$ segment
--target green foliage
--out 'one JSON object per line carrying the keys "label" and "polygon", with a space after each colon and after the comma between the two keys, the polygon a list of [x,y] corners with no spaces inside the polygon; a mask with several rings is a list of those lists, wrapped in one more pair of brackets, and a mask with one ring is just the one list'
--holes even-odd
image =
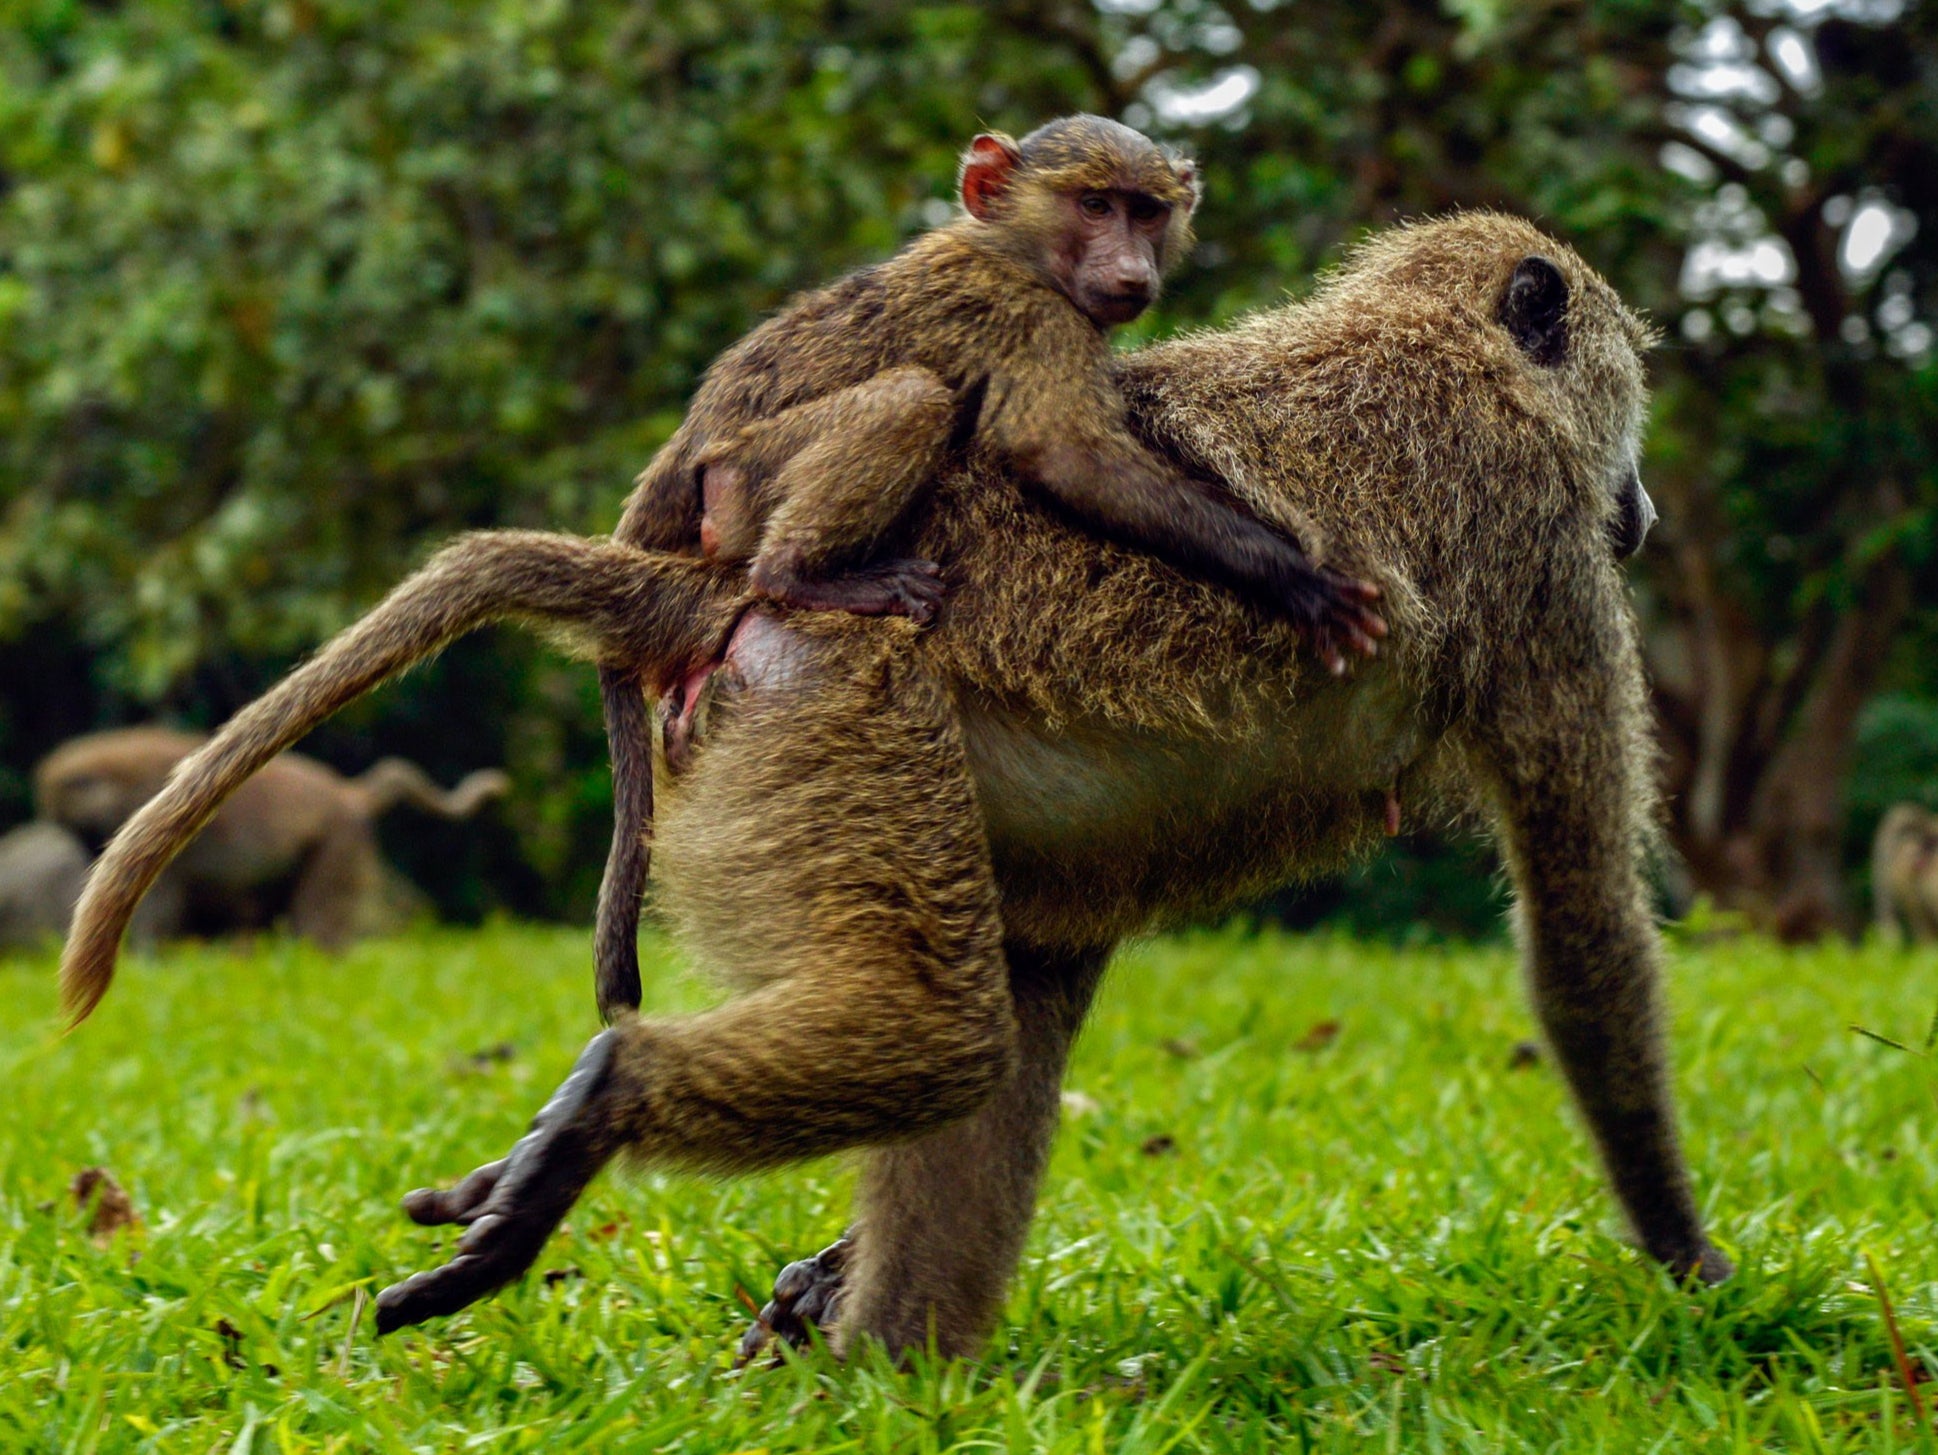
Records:
{"label": "green foliage", "polygon": [[[1801,801],[1768,775],[1844,758],[1853,709],[1785,760],[1807,703],[1886,689],[1931,696],[1933,652],[1899,652],[1886,682],[1867,670],[1898,634],[1929,646],[1938,609],[1938,364],[1896,344],[1938,316],[1938,11],[1919,5],[1859,21],[1820,9],[1791,26],[1819,81],[1706,102],[1766,141],[1749,162],[1688,127],[1687,60],[1699,34],[1735,35],[1765,72],[1784,23],[1754,4],[1604,0],[1564,7],[1428,0],[1218,6],[1209,2],[848,6],[812,0],[404,3],[400,0],[0,0],[0,819],[23,813],[25,768],[69,732],[157,714],[200,725],[223,719],[454,531],[484,524],[602,530],[713,354],[793,291],[887,252],[944,211],[957,148],[982,125],[1019,129],[1078,107],[1108,111],[1187,143],[1204,162],[1203,246],[1142,338],[1298,291],[1365,228],[1452,206],[1497,206],[1536,216],[1574,243],[1668,329],[1648,466],[1668,519],[1644,561],[1678,814],[1700,769],[1727,788],[1705,845],[1671,824],[1693,865],[1736,863],[1719,845],[1797,834],[1758,806]],[[490,892],[529,911],[584,912],[604,832],[604,748],[582,677],[509,632],[458,671],[420,674],[318,745],[348,769],[416,734],[442,774],[504,760],[520,784]],[[1887,201],[1919,224],[1882,268],[1840,272],[1833,209],[1861,198]],[[1793,279],[1684,289],[1691,244],[1764,238],[1787,248]],[[1190,113],[1198,87],[1249,74],[1257,84],[1223,113]],[[1708,696],[1679,665],[1721,651],[1728,690]],[[1830,650],[1852,617],[1877,621],[1875,649]],[[487,897],[469,870],[439,889],[447,909]]]}
{"label": "green foliage", "polygon": [[[582,934],[504,926],[366,945],[339,961],[275,940],[248,952],[192,948],[133,964],[93,1022],[56,1040],[50,958],[0,963],[12,1014],[0,1030],[9,1113],[0,1126],[0,1434],[7,1451],[333,1450],[1104,1450],[1865,1451],[1915,1448],[1864,1256],[1884,1269],[1915,1362],[1938,1372],[1932,1060],[1917,1053],[1937,994],[1926,957],[1881,948],[1786,951],[1744,939],[1674,949],[1677,1080],[1701,1196],[1742,1273],[1718,1292],[1681,1292],[1623,1243],[1592,1153],[1552,1068],[1514,1055],[1533,1030],[1505,949],[1396,951],[1337,939],[1218,933],[1150,943],[1122,957],[1072,1067],[1074,1098],[1004,1325],[981,1367],[837,1368],[820,1357],[733,1377],[729,1349],[747,1317],[736,1292],[763,1293],[779,1266],[842,1228],[850,1176],[834,1163],[728,1183],[650,1173],[603,1179],[540,1260],[541,1274],[457,1319],[378,1344],[354,1299],[433,1257],[439,1239],[396,1213],[400,1192],[500,1153],[569,1064],[591,1021]],[[107,1166],[131,1192],[146,1228],[95,1247],[65,1188],[85,1165]],[[648,1005],[664,1010],[703,1002],[648,945]],[[1853,1022],[1915,1048],[1901,1051],[1849,1031]]]}

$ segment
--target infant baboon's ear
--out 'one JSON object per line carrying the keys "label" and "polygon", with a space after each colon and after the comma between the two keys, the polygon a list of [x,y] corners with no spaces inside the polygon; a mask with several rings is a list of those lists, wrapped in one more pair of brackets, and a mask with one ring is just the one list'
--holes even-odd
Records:
{"label": "infant baboon's ear", "polygon": [[1537,363],[1546,366],[1558,365],[1566,356],[1568,340],[1566,318],[1569,291],[1567,282],[1555,262],[1533,253],[1518,263],[1505,291],[1500,308],[1500,319],[1523,350]]}

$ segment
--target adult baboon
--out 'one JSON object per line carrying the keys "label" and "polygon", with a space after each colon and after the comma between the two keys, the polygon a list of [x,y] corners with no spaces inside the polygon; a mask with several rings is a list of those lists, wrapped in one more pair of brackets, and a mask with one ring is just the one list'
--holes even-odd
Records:
{"label": "adult baboon", "polygon": [[0,836],[0,949],[28,947],[62,934],[80,894],[90,859],[87,848],[74,833],[58,825],[38,822],[22,825]]}
{"label": "adult baboon", "polygon": [[[287,753],[271,761],[216,813],[204,834],[164,874],[143,906],[140,931],[150,937],[262,928],[284,913],[293,932],[337,949],[373,927],[383,911],[386,872],[374,832],[377,819],[400,803],[449,820],[464,820],[507,790],[510,780],[498,770],[480,770],[446,793],[408,760],[388,757],[353,779],[301,754]],[[71,740],[44,759],[34,772],[38,817],[68,829],[96,851],[163,786],[177,766],[205,743],[203,736],[143,725],[101,732]]]}
{"label": "adult baboon", "polygon": [[1886,812],[1874,839],[1872,859],[1874,918],[1878,930],[1891,938],[1906,935],[1914,942],[1938,941],[1938,815],[1914,803],[1899,803]]}
{"label": "adult baboon", "polygon": [[[943,628],[752,610],[734,628],[689,768],[661,779],[656,847],[663,906],[685,945],[747,992],[697,1017],[622,1020],[597,1038],[509,1157],[405,1203],[418,1222],[468,1224],[451,1261],[380,1296],[383,1330],[454,1311],[522,1273],[595,1172],[616,1153],[724,1172],[866,1147],[854,1244],[789,1283],[837,1312],[832,1340],[970,1352],[986,1337],[1024,1237],[1052,1130],[1064,1060],[1112,944],[1155,921],[1230,905],[1291,877],[1331,869],[1380,841],[1394,803],[1428,815],[1478,813],[1498,834],[1517,889],[1519,927],[1537,1010],[1643,1247],[1673,1270],[1718,1281],[1730,1266],[1705,1238],[1676,1138],[1659,1034],[1657,940],[1639,870],[1654,806],[1642,672],[1617,558],[1637,549],[1653,515],[1634,469],[1648,331],[1584,263],[1521,221],[1473,214],[1380,236],[1306,302],[1127,359],[1120,379],[1147,442],[1189,469],[1231,481],[1261,518],[1317,520],[1344,570],[1383,586],[1393,647],[1349,681],[1303,661],[1294,629],[1148,558],[1081,535],[1040,509],[986,456],[941,479],[916,543],[957,584]],[[409,657],[367,623],[238,721],[116,842],[79,913],[63,985],[77,1014],[99,999],[132,895],[245,766],[322,705]],[[423,614],[429,591],[472,590],[418,647],[501,588],[452,569],[447,578],[397,592]],[[691,591],[700,567],[639,553],[640,615],[654,609],[658,581]],[[739,588],[727,579],[693,631],[710,630]]]}

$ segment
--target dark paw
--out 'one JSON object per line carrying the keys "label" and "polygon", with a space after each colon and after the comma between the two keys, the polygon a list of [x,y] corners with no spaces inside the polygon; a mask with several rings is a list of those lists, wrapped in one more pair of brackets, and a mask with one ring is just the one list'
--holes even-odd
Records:
{"label": "dark paw", "polygon": [[1388,635],[1388,627],[1372,606],[1382,597],[1378,587],[1329,568],[1322,568],[1298,618],[1313,650],[1335,675],[1345,672],[1348,652],[1370,657],[1377,655],[1377,642]]}
{"label": "dark paw", "polygon": [[1717,1286],[1732,1277],[1736,1269],[1730,1259],[1706,1240],[1702,1240],[1692,1250],[1686,1243],[1668,1251],[1658,1247],[1650,1247],[1648,1251],[1679,1282],[1694,1281],[1706,1286]]}
{"label": "dark paw", "polygon": [[809,1346],[811,1328],[828,1328],[838,1316],[840,1301],[845,1290],[845,1270],[855,1245],[852,1236],[845,1237],[810,1258],[788,1264],[776,1278],[772,1297],[739,1342],[736,1367],[745,1366],[776,1338],[797,1349]]}
{"label": "dark paw", "polygon": [[764,582],[757,569],[752,582],[757,592],[780,604],[800,610],[837,611],[866,616],[905,615],[919,625],[930,625],[936,618],[948,589],[935,562],[900,558],[824,580],[777,579]]}
{"label": "dark paw", "polygon": [[1677,1271],[1685,1277],[1692,1275],[1706,1286],[1716,1286],[1730,1279],[1735,1274],[1735,1267],[1729,1258],[1713,1246],[1705,1242],[1695,1258],[1683,1260]]}
{"label": "dark paw", "polygon": [[419,1189],[405,1196],[406,1214],[421,1225],[467,1224],[456,1254],[441,1267],[420,1272],[382,1291],[377,1298],[377,1330],[380,1335],[436,1317],[452,1314],[520,1277],[533,1263],[544,1243],[610,1154],[612,1139],[598,1102],[607,1080],[615,1031],[595,1036],[564,1081],[505,1159],[480,1167],[451,1190]]}

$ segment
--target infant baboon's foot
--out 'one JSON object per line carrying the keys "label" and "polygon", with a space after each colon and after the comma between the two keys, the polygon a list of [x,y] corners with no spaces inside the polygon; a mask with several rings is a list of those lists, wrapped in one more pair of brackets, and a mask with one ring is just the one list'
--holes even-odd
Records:
{"label": "infant baboon's foot", "polygon": [[825,579],[808,579],[780,571],[764,572],[757,566],[750,579],[757,595],[798,610],[838,611],[864,616],[903,615],[923,626],[934,622],[946,593],[946,585],[935,562],[900,558]]}
{"label": "infant baboon's foot", "polygon": [[812,1257],[788,1264],[776,1278],[772,1297],[740,1340],[735,1367],[745,1366],[776,1338],[797,1349],[809,1345],[811,1328],[829,1328],[838,1316],[840,1302],[845,1290],[845,1271],[854,1247],[854,1237],[847,1235]]}
{"label": "infant baboon's foot", "polygon": [[454,1256],[439,1268],[420,1272],[383,1290],[377,1298],[377,1329],[380,1334],[456,1312],[516,1279],[530,1267],[550,1235],[612,1152],[613,1135],[602,1112],[616,1032],[609,1030],[592,1039],[566,1078],[507,1157],[479,1168],[450,1190],[420,1189],[405,1196],[406,1215],[424,1226],[451,1223],[468,1225]]}

